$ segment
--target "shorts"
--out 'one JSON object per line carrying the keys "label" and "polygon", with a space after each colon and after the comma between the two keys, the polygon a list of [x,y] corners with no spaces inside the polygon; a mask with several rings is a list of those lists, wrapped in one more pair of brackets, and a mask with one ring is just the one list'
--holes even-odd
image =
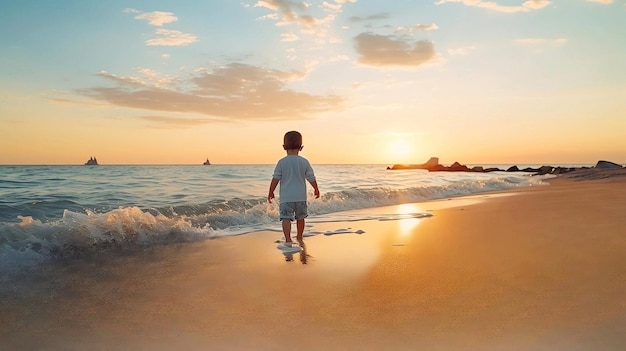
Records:
{"label": "shorts", "polygon": [[279,206],[280,220],[288,219],[291,221],[298,219],[305,219],[308,215],[308,209],[306,201],[301,201],[297,202],[290,202],[280,203]]}

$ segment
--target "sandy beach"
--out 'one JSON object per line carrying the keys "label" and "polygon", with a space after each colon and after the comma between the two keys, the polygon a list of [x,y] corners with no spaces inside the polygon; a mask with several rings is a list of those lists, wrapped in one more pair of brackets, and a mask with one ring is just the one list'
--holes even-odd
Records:
{"label": "sandy beach", "polygon": [[288,258],[275,248],[279,232],[261,232],[194,243],[154,248],[138,253],[59,264],[15,282],[19,295],[4,290],[0,307],[0,350],[282,350],[291,348],[305,350],[626,350],[626,171],[580,171],[548,180],[550,185],[451,199],[373,209],[379,213],[427,212],[433,217],[385,221],[338,222],[315,225],[315,230],[360,229],[365,234],[318,235],[305,238],[305,250]]}

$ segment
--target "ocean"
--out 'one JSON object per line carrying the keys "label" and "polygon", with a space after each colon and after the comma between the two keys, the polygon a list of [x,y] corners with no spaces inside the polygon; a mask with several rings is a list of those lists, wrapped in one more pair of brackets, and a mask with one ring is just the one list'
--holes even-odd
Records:
{"label": "ocean", "polygon": [[[274,165],[116,165],[82,166],[0,166],[0,274],[6,275],[35,268],[58,259],[75,258],[111,251],[127,252],[157,245],[169,245],[252,233],[265,230],[280,232],[277,201],[270,204],[266,199]],[[489,173],[429,172],[422,170],[387,170],[385,165],[313,165],[322,195],[314,200],[310,186],[308,230],[314,232],[314,225],[321,222],[393,219],[393,215],[382,218],[368,214],[366,209],[384,206],[463,196],[496,190],[542,185],[547,176],[532,176],[527,173],[493,172]],[[344,211],[362,209],[356,214],[345,214]],[[430,214],[415,213],[410,216],[422,217]],[[505,170],[509,165],[494,165]]]}

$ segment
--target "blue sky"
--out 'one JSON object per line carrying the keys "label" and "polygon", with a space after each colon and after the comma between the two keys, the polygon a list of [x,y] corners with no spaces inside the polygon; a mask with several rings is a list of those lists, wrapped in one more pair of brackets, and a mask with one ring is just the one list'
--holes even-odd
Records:
{"label": "blue sky", "polygon": [[297,128],[305,135],[305,155],[315,163],[420,163],[431,156],[439,156],[443,163],[592,163],[602,158],[626,163],[626,101],[626,0],[500,1],[454,0],[412,1],[335,0],[302,2],[281,0],[255,1],[25,1],[0,2],[0,149],[0,164],[78,164],[95,155],[103,163],[198,163],[209,157],[213,163],[273,163],[281,154],[282,134]]}

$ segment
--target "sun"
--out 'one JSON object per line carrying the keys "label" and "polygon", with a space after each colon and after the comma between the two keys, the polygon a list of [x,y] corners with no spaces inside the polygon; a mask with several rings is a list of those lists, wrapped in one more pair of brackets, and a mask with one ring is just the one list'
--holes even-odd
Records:
{"label": "sun", "polygon": [[411,152],[411,148],[409,143],[404,140],[399,139],[392,141],[389,145],[389,149],[391,156],[395,159],[399,161],[404,160],[409,156]]}

